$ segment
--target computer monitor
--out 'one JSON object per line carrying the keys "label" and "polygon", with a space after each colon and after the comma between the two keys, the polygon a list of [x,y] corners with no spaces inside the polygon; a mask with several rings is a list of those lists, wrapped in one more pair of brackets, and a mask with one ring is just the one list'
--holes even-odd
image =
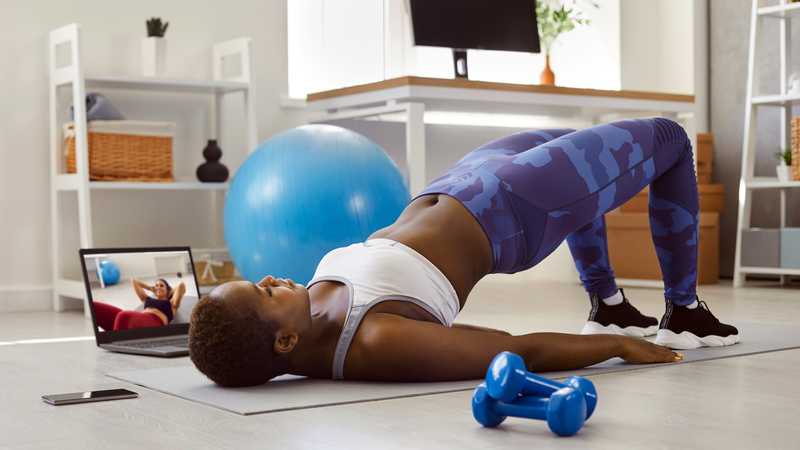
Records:
{"label": "computer monitor", "polygon": [[454,71],[457,78],[468,78],[467,57],[467,49],[497,50],[539,53],[540,49],[535,0],[409,0],[414,45],[421,46],[448,47],[453,50]]}

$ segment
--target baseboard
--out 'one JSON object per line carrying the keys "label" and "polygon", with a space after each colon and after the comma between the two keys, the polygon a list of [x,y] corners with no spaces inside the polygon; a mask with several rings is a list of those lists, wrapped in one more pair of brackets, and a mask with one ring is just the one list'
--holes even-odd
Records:
{"label": "baseboard", "polygon": [[0,313],[11,312],[52,311],[53,307],[52,296],[52,285],[11,285],[9,286],[0,286]]}

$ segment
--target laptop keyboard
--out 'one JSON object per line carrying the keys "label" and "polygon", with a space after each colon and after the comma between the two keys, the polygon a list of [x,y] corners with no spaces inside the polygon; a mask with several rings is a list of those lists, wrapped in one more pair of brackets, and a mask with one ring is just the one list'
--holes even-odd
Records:
{"label": "laptop keyboard", "polygon": [[130,342],[122,344],[122,343],[117,345],[123,345],[127,347],[138,348],[150,348],[165,347],[170,346],[184,348],[188,348],[188,339],[184,337],[174,339],[143,342]]}

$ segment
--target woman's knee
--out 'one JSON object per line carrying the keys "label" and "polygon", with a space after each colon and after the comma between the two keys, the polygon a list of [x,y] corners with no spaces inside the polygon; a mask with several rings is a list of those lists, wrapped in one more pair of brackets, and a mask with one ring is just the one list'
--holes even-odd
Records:
{"label": "woman's knee", "polygon": [[656,145],[660,145],[672,143],[689,144],[687,149],[691,150],[690,140],[684,128],[678,123],[670,119],[661,117],[657,117],[652,119],[654,130],[654,136]]}
{"label": "woman's knee", "polygon": [[116,316],[114,320],[113,328],[115,331],[124,330],[130,328],[130,324],[136,312],[130,311],[120,311]]}

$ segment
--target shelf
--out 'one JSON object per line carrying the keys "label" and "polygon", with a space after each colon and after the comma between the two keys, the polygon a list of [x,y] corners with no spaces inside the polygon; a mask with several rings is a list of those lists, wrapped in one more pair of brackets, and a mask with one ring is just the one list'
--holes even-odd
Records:
{"label": "shelf", "polygon": [[[93,181],[89,182],[89,188],[93,190],[156,190],[167,191],[190,190],[213,191],[223,191],[228,189],[229,183],[205,183],[189,180],[180,180],[173,182],[125,182]],[[80,180],[76,174],[63,174],[57,176],[55,184],[57,190],[62,191],[72,191],[77,190],[80,186]]]}
{"label": "shelf", "polygon": [[794,104],[800,104],[800,93],[796,94],[786,95],[777,95],[757,96],[752,98],[752,104],[756,105],[779,106],[784,106]]}
{"label": "shelf", "polygon": [[800,181],[794,181],[784,182],[778,181],[777,177],[754,177],[753,179],[747,182],[747,187],[750,189],[763,189],[786,188],[800,188]]}
{"label": "shelf", "polygon": [[61,278],[58,278],[55,283],[55,290],[56,294],[68,297],[80,299],[85,298],[85,283],[81,280],[77,280]]}
{"label": "shelf", "polygon": [[800,275],[800,268],[787,268],[765,267],[741,267],[740,271],[744,273],[755,274],[763,274],[786,275]]}
{"label": "shelf", "polygon": [[788,4],[769,6],[758,8],[758,15],[773,17],[778,18],[783,17],[787,14],[797,13],[800,12],[800,3],[786,3]]}
{"label": "shelf", "polygon": [[223,81],[190,80],[138,77],[104,77],[86,76],[85,81],[87,87],[98,88],[140,90],[182,93],[193,93],[222,94],[232,92],[249,90],[249,83],[243,82]]}
{"label": "shelf", "polygon": [[227,190],[229,183],[206,183],[195,181],[185,181],[167,182],[163,183],[159,182],[106,182],[94,181],[89,183],[90,189],[113,190],[203,190],[208,191]]}

